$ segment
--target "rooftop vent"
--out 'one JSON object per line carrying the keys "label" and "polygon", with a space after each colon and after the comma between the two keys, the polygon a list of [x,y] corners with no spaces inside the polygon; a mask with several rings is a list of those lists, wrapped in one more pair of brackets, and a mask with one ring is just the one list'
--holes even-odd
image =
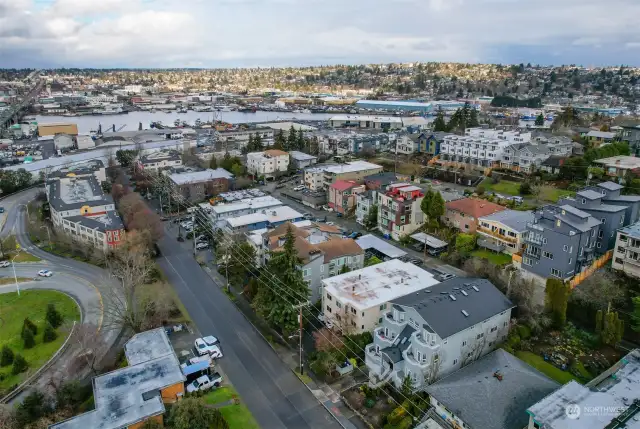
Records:
{"label": "rooftop vent", "polygon": [[477,286],[473,285],[472,288],[477,292],[479,292],[479,290]]}
{"label": "rooftop vent", "polygon": [[449,294],[449,298],[450,297],[452,301],[456,301],[456,298],[451,294]]}
{"label": "rooftop vent", "polygon": [[448,294],[448,292],[444,291],[442,292],[440,293],[442,294]]}
{"label": "rooftop vent", "polygon": [[465,317],[468,317],[469,315],[469,313],[465,310],[461,310],[461,311]]}
{"label": "rooftop vent", "polygon": [[468,293],[464,290],[461,291],[464,296],[468,296]]}

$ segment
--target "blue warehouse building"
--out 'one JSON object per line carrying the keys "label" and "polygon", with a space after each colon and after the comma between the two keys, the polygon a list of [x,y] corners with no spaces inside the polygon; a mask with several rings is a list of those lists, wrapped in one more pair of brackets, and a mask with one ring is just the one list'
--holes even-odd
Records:
{"label": "blue warehouse building", "polygon": [[356,102],[356,107],[366,109],[370,109],[375,110],[379,109],[392,110],[397,110],[413,112],[429,113],[433,111],[433,105],[429,103],[410,101],[396,100],[398,101],[374,100],[360,100]]}

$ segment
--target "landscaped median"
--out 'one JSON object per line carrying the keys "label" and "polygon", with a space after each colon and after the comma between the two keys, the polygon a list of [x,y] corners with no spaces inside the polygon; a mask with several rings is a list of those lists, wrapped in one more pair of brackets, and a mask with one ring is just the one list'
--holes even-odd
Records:
{"label": "landscaped median", "polygon": [[[48,290],[25,290],[19,295],[15,292],[0,294],[0,350],[8,346],[13,354],[13,362],[19,354],[23,357],[28,367],[23,371],[16,373],[15,364],[10,364],[0,367],[0,398],[5,395],[48,361],[64,343],[72,323],[80,320],[80,310],[75,301],[64,293]],[[47,316],[47,309],[51,303],[62,320],[52,336]],[[27,318],[35,328],[33,335],[25,335],[23,331],[28,323],[24,323]],[[30,347],[29,340],[24,337],[32,338],[34,344]],[[44,341],[46,335],[51,335],[48,341]],[[11,283],[15,280],[10,277]]]}

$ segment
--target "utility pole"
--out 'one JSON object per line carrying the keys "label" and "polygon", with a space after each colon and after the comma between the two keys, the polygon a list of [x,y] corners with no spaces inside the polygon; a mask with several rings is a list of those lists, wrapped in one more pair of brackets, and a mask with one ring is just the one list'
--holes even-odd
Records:
{"label": "utility pole", "polygon": [[299,310],[298,318],[299,324],[299,365],[300,375],[304,374],[303,373],[303,364],[302,360],[303,352],[302,342],[303,332],[303,322],[302,311],[304,307],[310,305],[309,300],[292,307]]}

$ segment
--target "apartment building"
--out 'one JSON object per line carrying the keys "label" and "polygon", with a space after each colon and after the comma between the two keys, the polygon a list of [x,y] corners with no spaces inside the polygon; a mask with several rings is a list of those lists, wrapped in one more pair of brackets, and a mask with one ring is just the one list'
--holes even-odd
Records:
{"label": "apartment building", "polygon": [[545,145],[526,143],[521,143],[517,144],[513,144],[505,148],[500,163],[500,167],[511,169],[518,172],[527,173],[531,173],[539,169],[543,162],[550,157],[550,153],[549,148]]}
{"label": "apartment building", "polygon": [[286,222],[297,222],[303,220],[303,215],[289,206],[279,206],[264,209],[254,213],[224,219],[222,229],[227,233],[234,235],[239,234],[244,234],[251,231],[269,228],[274,228]]}
{"label": "apartment building", "polygon": [[534,213],[535,218],[533,223],[527,224],[527,232],[525,236],[525,250],[523,255],[521,268],[543,280],[552,277],[568,280],[588,267],[593,261],[600,229],[603,223],[589,214],[570,205],[548,205]]}
{"label": "apartment building", "polygon": [[384,130],[395,129],[401,129],[403,126],[402,118],[396,117],[389,117],[366,115],[336,115],[329,118],[328,122],[330,127],[337,128],[360,128]]}
{"label": "apartment building", "polygon": [[351,181],[358,183],[363,183],[365,177],[383,172],[383,167],[375,164],[364,161],[355,161],[342,164],[329,165],[307,168],[304,172],[304,185],[312,191],[325,190],[333,183],[338,180]]}
{"label": "apartment building", "polygon": [[635,277],[640,278],[640,223],[637,223],[621,228],[617,232],[612,263],[612,269],[624,272],[626,274]]}
{"label": "apartment building", "polygon": [[532,404],[555,392],[561,385],[506,351],[498,349],[459,370],[428,386],[426,390],[435,413],[448,423],[448,427],[494,429],[522,429],[527,427],[529,417],[526,411]]}
{"label": "apartment building", "polygon": [[124,239],[125,233],[123,223],[116,210],[112,197],[104,194],[98,180],[92,175],[91,176],[54,178],[48,181],[46,188],[53,226],[57,230],[63,232],[73,239],[105,251],[117,247]]}
{"label": "apartment building", "polygon": [[248,198],[233,202],[227,203],[219,203],[215,205],[208,203],[201,203],[198,213],[203,216],[203,220],[210,222],[215,228],[220,228],[226,219],[238,217],[259,212],[283,205],[281,201],[271,196],[264,196],[262,197]]}
{"label": "apartment building", "polygon": [[290,161],[290,157],[288,153],[277,149],[272,149],[262,152],[253,152],[247,154],[247,171],[251,174],[258,176],[263,176],[266,178],[275,178],[280,173],[284,173],[288,171]]}
{"label": "apartment building", "polygon": [[638,421],[640,409],[640,402],[637,397],[637,387],[640,383],[640,350],[634,349],[602,374],[584,385],[572,380],[557,389],[529,407],[526,411],[530,422],[524,429],[535,429],[539,428],[550,429],[638,429],[640,425]]}
{"label": "apartment building", "polygon": [[252,137],[259,136],[263,142],[274,140],[274,130],[270,128],[254,128],[252,129],[235,129],[218,131],[217,138],[219,142],[234,143],[239,143],[239,148],[246,146]]}
{"label": "apartment building", "polygon": [[377,204],[377,195],[378,191],[374,190],[369,190],[362,193],[356,194],[356,209],[355,214],[357,223],[364,225],[365,221],[368,217],[371,210],[373,206]]}
{"label": "apartment building", "polygon": [[505,149],[513,144],[530,142],[532,134],[509,131],[478,128],[472,129],[467,129],[464,136],[449,134],[445,135],[441,144],[441,160],[445,161],[463,163],[483,167],[490,167],[499,166],[503,156]]}
{"label": "apartment building", "polygon": [[302,152],[298,151],[290,151],[289,153],[293,164],[297,169],[301,169],[309,167],[318,163],[318,157]]}
{"label": "apartment building", "polygon": [[185,377],[182,371],[177,357],[163,327],[134,335],[124,346],[124,352],[128,366],[101,375],[93,379],[93,395],[96,409],[49,426],[49,429],[86,429],[90,428],[113,429],[138,429],[148,420],[154,420],[162,426],[165,404],[175,403],[183,397]]}
{"label": "apartment building", "polygon": [[475,233],[478,227],[480,218],[498,212],[506,210],[503,206],[481,199],[475,198],[463,198],[456,200],[450,201],[445,204],[445,213],[441,220],[448,226],[458,229],[462,232],[467,233]]}
{"label": "apartment building", "polygon": [[638,222],[640,219],[640,195],[620,195],[624,187],[616,183],[609,181],[585,188],[601,193],[603,195],[602,202],[608,205],[618,205],[626,207],[624,226]]}
{"label": "apartment building", "polygon": [[494,251],[512,254],[522,251],[524,244],[524,236],[527,231],[527,224],[533,222],[535,218],[533,212],[529,211],[503,210],[479,218],[479,224],[476,230],[478,236],[477,245]]}
{"label": "apartment building", "polygon": [[389,305],[381,318],[382,322],[373,332],[373,343],[365,347],[365,361],[373,384],[378,385],[389,382],[400,388],[406,376],[411,378],[416,389],[423,390],[430,384],[473,362],[498,347],[507,338],[513,305],[489,280],[476,278],[454,278],[390,300]]}
{"label": "apartment building", "polygon": [[446,133],[442,132],[437,132],[429,133],[423,132],[418,134],[412,134],[411,137],[413,139],[416,146],[416,152],[420,154],[425,154],[431,156],[435,156],[440,155],[441,145],[444,140]]}
{"label": "apartment building", "polygon": [[338,180],[330,185],[328,191],[328,206],[336,211],[337,213],[346,214],[355,209],[356,203],[356,196],[366,190],[365,185],[358,184],[353,181]]}
{"label": "apartment building", "polygon": [[599,159],[593,161],[593,164],[604,169],[606,176],[623,178],[628,172],[636,176],[640,173],[640,157],[621,155],[612,157]]}
{"label": "apartment building", "polygon": [[178,167],[182,165],[182,158],[180,153],[176,151],[160,151],[141,156],[137,162],[137,167],[145,171],[156,171],[171,167]]}
{"label": "apartment building", "polygon": [[221,168],[190,172],[169,174],[168,177],[174,186],[184,199],[192,203],[201,202],[207,197],[226,192],[233,187],[234,176],[226,170]]}
{"label": "apartment building", "polygon": [[305,221],[294,223],[285,223],[270,231],[264,232],[261,236],[261,245],[258,251],[262,256],[262,264],[266,263],[271,256],[271,252],[276,252],[281,250],[286,238],[287,229],[291,226],[292,232],[296,238],[295,245],[300,261],[300,270],[302,271],[304,280],[308,282],[311,293],[310,301],[315,302],[321,298],[322,292],[322,280],[337,275],[346,267],[351,271],[362,269],[364,265],[364,250],[352,239],[343,237],[341,231],[337,227],[323,224]]}
{"label": "apartment building", "polygon": [[438,283],[432,274],[412,264],[397,259],[393,259],[382,263],[322,280],[322,309],[325,320],[331,321],[337,327],[351,333],[358,333],[369,332],[383,323],[383,314],[391,307],[389,303],[402,296],[414,294]]}
{"label": "apartment building", "polygon": [[383,234],[387,234],[396,241],[399,241],[401,237],[412,233],[424,223],[425,217],[420,207],[424,196],[423,188],[406,183],[399,183],[388,185],[385,192],[378,192],[377,196],[378,214],[378,228]]}

